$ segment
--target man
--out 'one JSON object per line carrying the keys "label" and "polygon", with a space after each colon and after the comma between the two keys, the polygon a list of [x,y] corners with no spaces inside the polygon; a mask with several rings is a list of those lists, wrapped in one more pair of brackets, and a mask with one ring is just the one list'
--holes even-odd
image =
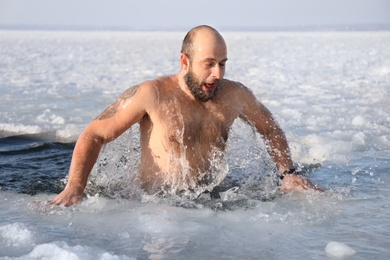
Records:
{"label": "man", "polygon": [[222,159],[230,127],[237,118],[241,118],[256,129],[264,138],[270,154],[283,178],[280,190],[289,190],[294,189],[303,190],[311,188],[317,189],[308,179],[296,176],[285,135],[267,108],[260,103],[249,89],[239,83],[223,78],[227,59],[227,48],[223,37],[214,29],[208,26],[197,26],[187,33],[183,42],[180,58],[181,70],[175,75],[163,77],[142,83],[125,91],[117,101],[87,126],[80,136],[75,147],[70,168],[69,179],[65,189],[49,203],[68,206],[81,202],[89,174],[97,159],[101,146],[116,138],[136,123],[140,124],[141,161],[139,168],[139,177],[140,185],[144,190],[152,193],[158,189],[178,187],[192,189],[209,182],[210,176],[214,162]]}

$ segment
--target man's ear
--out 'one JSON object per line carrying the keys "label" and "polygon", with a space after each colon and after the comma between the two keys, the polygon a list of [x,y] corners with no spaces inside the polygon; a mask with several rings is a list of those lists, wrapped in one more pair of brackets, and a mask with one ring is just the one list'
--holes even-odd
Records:
{"label": "man's ear", "polygon": [[182,70],[187,71],[188,71],[189,65],[189,61],[190,63],[188,56],[186,54],[182,53],[181,53],[180,57],[180,61]]}

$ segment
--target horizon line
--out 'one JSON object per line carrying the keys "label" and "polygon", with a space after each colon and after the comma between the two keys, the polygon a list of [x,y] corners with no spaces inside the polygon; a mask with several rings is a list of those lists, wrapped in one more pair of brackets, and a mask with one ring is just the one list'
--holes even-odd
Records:
{"label": "horizon line", "polygon": [[[231,32],[246,31],[270,32],[274,31],[276,32],[289,31],[293,32],[306,31],[390,31],[390,24],[340,24],[338,25],[311,25],[289,26],[219,26],[217,30],[224,31],[233,31]],[[22,24],[18,25],[14,25],[0,24],[0,30],[30,30],[69,31],[128,31],[151,32],[166,31],[170,32],[179,31],[186,31],[189,29],[183,26],[147,28],[141,28],[126,26],[82,26],[60,25],[26,25]]]}

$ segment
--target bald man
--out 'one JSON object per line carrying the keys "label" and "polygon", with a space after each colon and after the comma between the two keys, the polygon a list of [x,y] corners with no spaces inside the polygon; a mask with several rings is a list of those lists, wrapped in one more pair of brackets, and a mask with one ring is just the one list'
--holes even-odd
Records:
{"label": "bald man", "polygon": [[80,136],[75,147],[70,168],[69,179],[65,189],[49,203],[68,206],[81,202],[88,177],[96,161],[102,146],[118,137],[133,125],[139,122],[140,128],[141,158],[139,169],[139,184],[146,192],[153,193],[161,189],[194,190],[199,186],[212,183],[212,168],[216,162],[222,159],[231,126],[236,119],[240,118],[258,131],[265,141],[282,179],[281,190],[292,190],[318,189],[307,179],[296,175],[285,135],[267,108],[259,102],[250,90],[240,83],[223,78],[227,60],[227,48],[223,37],[214,29],[208,26],[198,26],[189,31],[183,41],[180,59],[181,70],[175,75],[158,78],[132,87],[125,91],[118,100],[87,126]]}

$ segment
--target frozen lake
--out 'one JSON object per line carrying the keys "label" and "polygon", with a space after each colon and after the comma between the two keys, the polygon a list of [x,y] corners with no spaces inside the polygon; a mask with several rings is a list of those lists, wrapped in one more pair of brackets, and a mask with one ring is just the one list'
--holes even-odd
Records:
{"label": "frozen lake", "polygon": [[390,32],[222,32],[228,46],[227,78],[239,81],[248,86],[276,117],[287,135],[295,162],[301,166],[305,175],[327,190],[322,195],[313,192],[281,194],[277,189],[260,138],[238,120],[233,127],[227,153],[229,169],[228,178],[239,178],[243,184],[239,191],[226,193],[221,199],[200,198],[194,201],[177,198],[164,199],[144,195],[128,182],[137,162],[137,127],[127,132],[118,140],[107,145],[100,158],[104,165],[95,168],[88,187],[88,196],[81,205],[68,208],[46,206],[45,202],[61,190],[67,173],[74,143],[83,128],[110,104],[128,87],[148,79],[178,72],[181,42],[186,32],[90,32],[0,31],[0,214],[0,259],[154,259],[330,259],[325,250],[331,241],[346,244],[356,252],[353,259],[390,259],[390,218]]}

